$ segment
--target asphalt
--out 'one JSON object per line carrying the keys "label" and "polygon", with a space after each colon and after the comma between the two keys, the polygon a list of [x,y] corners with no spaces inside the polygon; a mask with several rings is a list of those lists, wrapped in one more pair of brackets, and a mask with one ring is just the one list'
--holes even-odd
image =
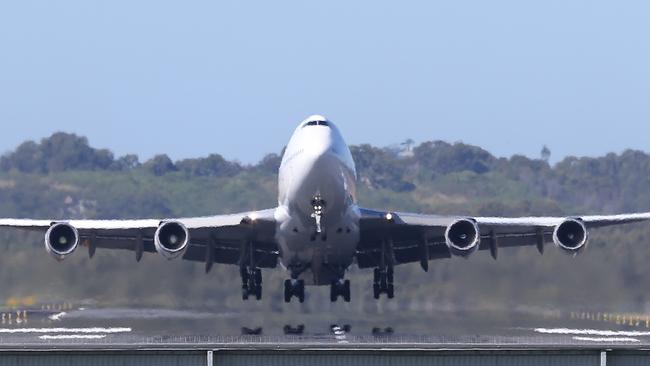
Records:
{"label": "asphalt", "polygon": [[380,313],[361,316],[352,313],[349,317],[330,318],[327,314],[266,314],[246,312],[213,312],[201,309],[102,308],[72,307],[64,309],[5,310],[0,327],[0,350],[51,349],[306,349],[314,348],[363,349],[391,348],[400,349],[459,349],[463,348],[486,349],[560,349],[564,348],[583,349],[640,349],[650,347],[650,318],[636,314],[597,313],[558,311],[494,311],[482,310],[458,311],[441,310],[423,314],[419,312],[402,312],[399,317],[391,316],[391,323],[385,322],[386,316]]}

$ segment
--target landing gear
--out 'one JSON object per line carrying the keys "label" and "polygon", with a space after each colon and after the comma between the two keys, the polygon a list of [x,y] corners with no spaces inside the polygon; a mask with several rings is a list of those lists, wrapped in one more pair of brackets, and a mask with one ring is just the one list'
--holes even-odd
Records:
{"label": "landing gear", "polygon": [[[311,204],[312,206],[313,212],[311,216],[315,221],[316,229],[316,233],[319,234],[322,232],[321,220],[322,220],[323,211],[326,205],[326,203],[319,194],[312,198]],[[311,240],[313,241],[315,239],[315,238]]]}
{"label": "landing gear", "polygon": [[383,293],[387,294],[388,299],[392,299],[394,296],[393,273],[392,266],[385,269],[375,268],[374,273],[373,290],[374,298],[379,299],[380,295]]}
{"label": "landing gear", "polygon": [[345,302],[350,302],[350,280],[344,280],[340,279],[338,280],[334,280],[331,285],[330,292],[330,298],[331,302],[336,302],[339,296],[343,297]]}
{"label": "landing gear", "polygon": [[240,267],[240,273],[242,280],[242,300],[248,300],[249,296],[254,296],[259,301],[262,297],[262,278],[261,269],[257,268],[245,267]]}
{"label": "landing gear", "polygon": [[305,289],[304,280],[300,279],[287,279],[284,283],[284,299],[286,303],[289,303],[294,296],[297,297],[300,303],[303,303],[305,298]]}

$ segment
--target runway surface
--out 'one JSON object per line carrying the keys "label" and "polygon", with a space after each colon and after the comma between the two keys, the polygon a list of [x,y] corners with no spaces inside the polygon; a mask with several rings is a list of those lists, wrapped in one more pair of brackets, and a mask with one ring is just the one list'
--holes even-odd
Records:
{"label": "runway surface", "polygon": [[650,319],[642,315],[534,310],[516,310],[500,311],[478,310],[457,311],[443,310],[425,313],[406,311],[397,316],[391,313],[391,324],[385,321],[386,316],[379,313],[331,318],[326,314],[258,313],[249,311],[219,312],[195,309],[111,308],[73,306],[55,310],[37,309],[4,311],[0,328],[0,348],[8,349],[57,348],[63,349],[86,348],[184,348],[192,349],[229,348],[367,348],[597,348],[642,348],[650,346]]}

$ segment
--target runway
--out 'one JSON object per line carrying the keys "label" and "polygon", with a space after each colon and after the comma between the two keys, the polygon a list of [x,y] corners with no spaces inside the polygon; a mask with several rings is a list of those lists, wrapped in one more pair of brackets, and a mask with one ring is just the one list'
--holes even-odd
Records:
{"label": "runway", "polygon": [[3,323],[0,327],[0,348],[5,350],[32,349],[279,349],[335,348],[340,349],[460,349],[464,348],[485,349],[585,348],[590,349],[637,349],[650,347],[650,320],[639,315],[576,312],[511,310],[507,311],[470,310],[462,311],[440,311],[431,313],[403,312],[398,319],[393,313],[391,324],[383,320],[387,316],[380,314],[331,318],[326,314],[263,314],[251,312],[212,312],[202,309],[109,308],[74,306],[65,310],[14,310],[3,313]]}

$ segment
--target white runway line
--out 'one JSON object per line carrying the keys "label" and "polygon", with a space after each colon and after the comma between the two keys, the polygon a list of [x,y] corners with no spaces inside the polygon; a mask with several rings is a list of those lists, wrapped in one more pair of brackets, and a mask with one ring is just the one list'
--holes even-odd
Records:
{"label": "white runway line", "polygon": [[607,343],[610,342],[640,342],[640,340],[633,338],[627,338],[619,337],[621,338],[613,337],[606,337],[600,338],[588,337],[574,336],[573,339],[579,341],[603,342]]}
{"label": "white runway line", "polygon": [[51,320],[56,321],[62,320],[60,319],[68,313],[65,312],[61,312],[56,314],[54,314],[47,317]]}
{"label": "white runway line", "polygon": [[547,334],[558,334],[575,335],[598,336],[609,337],[622,336],[629,337],[650,336],[650,332],[632,331],[621,331],[607,330],[585,329],[554,328],[535,328],[534,331],[538,333]]}
{"label": "white runway line", "polygon": [[73,334],[69,335],[42,335],[38,337],[39,339],[46,340],[52,340],[73,339],[102,339],[106,337],[106,335],[100,335],[94,334],[96,335],[86,335]]}
{"label": "white runway line", "polygon": [[0,328],[0,334],[32,333],[83,333],[87,334],[92,333],[122,333],[131,332],[133,328],[104,328],[94,327],[92,328]]}

